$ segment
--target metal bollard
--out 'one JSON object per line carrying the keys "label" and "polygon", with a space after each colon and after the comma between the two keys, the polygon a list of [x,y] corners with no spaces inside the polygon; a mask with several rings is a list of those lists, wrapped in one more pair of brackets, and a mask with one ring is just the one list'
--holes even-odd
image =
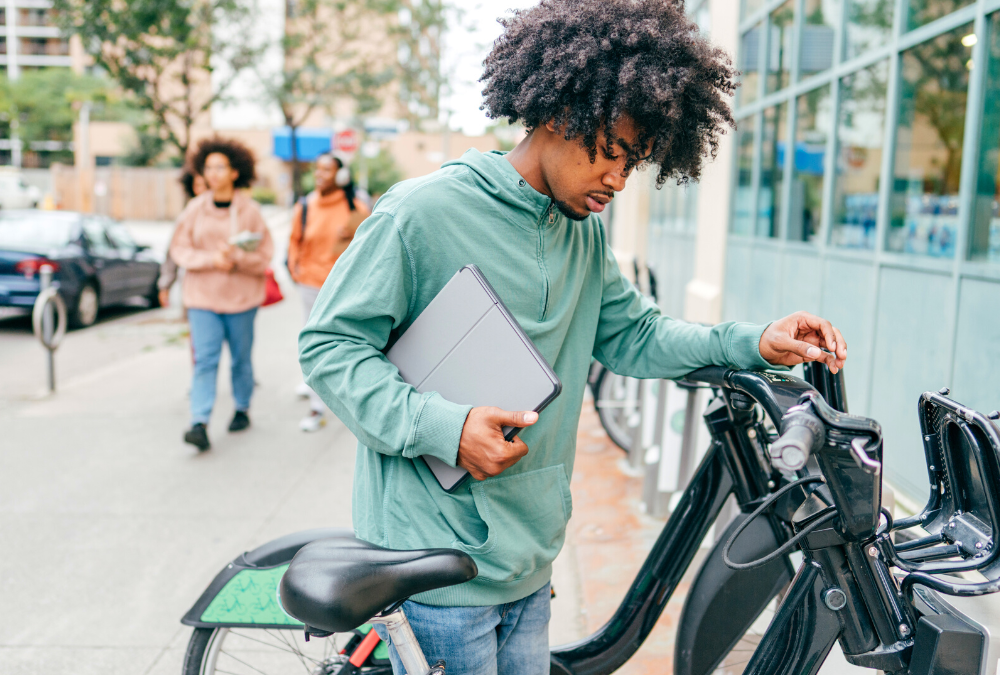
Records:
{"label": "metal bollard", "polygon": [[660,466],[663,459],[663,440],[666,421],[666,410],[668,391],[668,380],[658,380],[658,387],[655,412],[655,424],[652,444],[646,452],[646,469],[643,486],[643,501],[645,513],[658,518],[668,516],[667,509],[669,501],[669,493],[660,492]]}
{"label": "metal bollard", "polygon": [[644,408],[648,385],[648,380],[637,380],[636,410],[633,419],[628,420],[632,430],[632,437],[628,455],[629,467],[636,472],[641,472],[644,466],[645,450],[643,441],[644,431]]}
{"label": "metal bollard", "polygon": [[67,313],[65,305],[57,290],[51,286],[54,272],[52,265],[42,265],[39,270],[40,282],[40,290],[32,311],[32,320],[33,332],[47,350],[47,380],[49,393],[55,391],[54,354],[65,334],[67,326]]}

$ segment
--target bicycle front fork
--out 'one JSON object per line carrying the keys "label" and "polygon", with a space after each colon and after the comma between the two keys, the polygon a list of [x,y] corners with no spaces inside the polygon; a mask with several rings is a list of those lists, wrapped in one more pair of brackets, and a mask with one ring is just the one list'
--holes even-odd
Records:
{"label": "bicycle front fork", "polygon": [[384,625],[389,635],[391,645],[395,650],[405,670],[408,675],[445,675],[445,661],[437,661],[433,667],[429,666],[402,608],[400,607],[388,615],[372,617],[371,623]]}

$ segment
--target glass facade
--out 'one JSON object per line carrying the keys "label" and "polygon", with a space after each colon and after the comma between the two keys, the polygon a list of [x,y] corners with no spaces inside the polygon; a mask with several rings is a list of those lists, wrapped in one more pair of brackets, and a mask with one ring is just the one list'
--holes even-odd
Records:
{"label": "glass facade", "polygon": [[831,246],[867,250],[874,250],[879,193],[879,175],[883,157],[887,83],[889,66],[886,60],[856,72],[840,80],[841,103],[838,115],[837,134],[836,168],[830,241]]}
{"label": "glass facade", "polygon": [[1000,322],[993,308],[1000,306],[1000,0],[758,0],[756,12],[740,17],[738,33],[754,34],[752,64],[767,64],[752,71],[752,98],[739,98],[734,112],[738,124],[730,183],[732,212],[726,250],[720,319],[764,322],[800,309],[825,317],[840,328],[851,347],[846,382],[851,412],[876,418],[886,433],[885,478],[919,504],[926,499],[927,483],[914,404],[923,392],[949,386],[971,409],[996,409],[1000,359],[993,358],[1000,340]]}
{"label": "glass facade", "polygon": [[767,108],[764,112],[761,145],[761,174],[758,194],[756,235],[766,237],[776,237],[779,231],[781,219],[781,206],[783,202],[783,192],[787,139],[787,105],[783,103],[776,107]]}
{"label": "glass facade", "polygon": [[[731,233],[740,236],[802,243],[817,248],[903,256],[913,260],[955,259],[988,264],[1000,263],[1000,96],[1000,4],[947,0],[763,0],[741,26],[744,82],[736,113],[739,124]],[[976,35],[975,25],[986,25],[985,35]],[[767,63],[761,83],[758,62]]]}

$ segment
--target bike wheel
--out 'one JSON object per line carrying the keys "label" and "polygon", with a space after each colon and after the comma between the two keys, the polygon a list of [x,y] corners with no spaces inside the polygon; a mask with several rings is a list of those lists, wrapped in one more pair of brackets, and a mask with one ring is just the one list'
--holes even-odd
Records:
{"label": "bike wheel", "polygon": [[[196,628],[190,639],[184,661],[183,675],[329,675],[338,671],[349,657],[339,654],[350,638],[351,634],[336,634],[327,638],[312,638],[308,643],[304,639],[304,632],[301,628],[289,629],[264,629],[249,627],[245,628]],[[361,672],[367,675],[391,675],[391,665],[364,667]]]}
{"label": "bike wheel", "polygon": [[604,368],[594,385],[597,392],[595,405],[601,423],[612,442],[627,452],[631,444],[633,428],[637,422],[638,410],[638,380],[617,375]]}

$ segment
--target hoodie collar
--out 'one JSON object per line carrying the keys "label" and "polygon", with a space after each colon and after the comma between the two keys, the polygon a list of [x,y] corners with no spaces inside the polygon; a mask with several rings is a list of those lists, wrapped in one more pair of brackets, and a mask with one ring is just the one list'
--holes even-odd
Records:
{"label": "hoodie collar", "polygon": [[[536,222],[552,208],[552,199],[534,189],[517,171],[505,157],[506,152],[494,151],[482,153],[475,149],[468,149],[461,158],[447,162],[442,166],[467,166],[477,173],[487,184],[487,189],[499,199],[520,210],[527,211]],[[543,227],[550,223],[545,222]]]}

